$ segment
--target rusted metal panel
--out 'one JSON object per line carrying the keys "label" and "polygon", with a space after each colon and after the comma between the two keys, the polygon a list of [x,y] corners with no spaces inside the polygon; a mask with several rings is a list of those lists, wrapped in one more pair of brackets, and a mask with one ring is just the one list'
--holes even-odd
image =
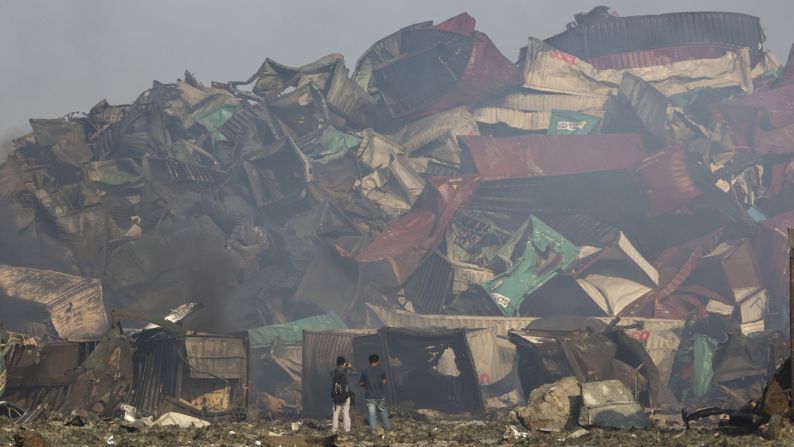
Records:
{"label": "rusted metal panel", "polygon": [[195,335],[184,338],[188,357],[188,363],[191,369],[190,374],[191,378],[244,379],[246,375],[247,361],[245,339],[241,337],[231,337],[208,335]]}
{"label": "rusted metal panel", "polygon": [[642,138],[639,134],[617,134],[613,135],[528,135],[513,137],[469,136],[458,138],[471,156],[477,173],[484,181],[488,181],[530,177],[567,175],[610,170],[627,169],[643,159],[645,155]]}
{"label": "rusted metal panel", "polygon": [[0,266],[0,284],[6,295],[12,298],[37,302],[45,306],[50,315],[51,320],[59,336],[70,341],[76,341],[99,338],[108,330],[108,322],[104,302],[101,282],[97,279],[80,277],[53,271],[9,266]]}
{"label": "rusted metal panel", "polygon": [[465,177],[441,177],[429,179],[428,186],[418,200],[414,210],[393,221],[389,227],[361,251],[356,258],[362,268],[368,273],[364,279],[368,281],[377,281],[376,275],[383,280],[381,284],[402,284],[416,269],[424,258],[443,238],[448,224],[456,211],[470,198],[480,181],[477,176]]}
{"label": "rusted metal panel", "polygon": [[642,182],[649,207],[649,213],[653,215],[663,214],[677,210],[684,205],[701,194],[701,190],[696,184],[690,174],[687,164],[685,151],[682,145],[666,149],[648,157],[641,162],[635,171],[638,179]]}

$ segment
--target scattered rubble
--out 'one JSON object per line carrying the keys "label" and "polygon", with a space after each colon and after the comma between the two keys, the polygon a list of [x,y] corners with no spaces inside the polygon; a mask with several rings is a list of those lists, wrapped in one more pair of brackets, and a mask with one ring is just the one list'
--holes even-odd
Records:
{"label": "scattered rubble", "polygon": [[[502,54],[468,14],[407,26],[374,43],[349,70],[342,55],[332,54],[294,68],[268,58],[248,80],[204,84],[190,71],[173,83],[156,82],[129,104],[112,105],[103,99],[87,112],[30,121],[31,132],[14,140],[15,150],[0,167],[0,396],[10,402],[1,413],[15,424],[52,424],[51,414],[71,415],[70,429],[111,423],[155,442],[182,443],[191,436],[240,436],[235,427],[261,415],[279,419],[328,417],[328,374],[340,354],[361,369],[370,353],[379,351],[389,378],[388,399],[395,415],[424,436],[462,444],[539,440],[539,432],[588,427],[560,437],[603,443],[602,428],[648,429],[647,413],[683,411],[683,423],[727,413],[733,423],[758,429],[789,407],[786,373],[789,270],[785,229],[794,226],[794,48],[785,67],[764,48],[760,19],[737,13],[701,12],[620,18],[598,6],[546,41],[530,37],[515,63]],[[261,444],[327,442],[326,427],[305,425],[243,440]],[[528,432],[500,421],[443,430],[406,419],[480,418],[512,408]],[[113,428],[99,442],[123,444],[128,436]],[[156,427],[167,422],[186,429],[168,434]],[[653,434],[638,433],[633,442],[654,442]]]}

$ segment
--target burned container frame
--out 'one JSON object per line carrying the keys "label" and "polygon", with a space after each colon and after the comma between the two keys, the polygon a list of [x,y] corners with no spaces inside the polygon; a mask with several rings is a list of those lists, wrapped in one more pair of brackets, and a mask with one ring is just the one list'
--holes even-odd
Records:
{"label": "burned container frame", "polygon": [[132,405],[142,411],[154,414],[172,410],[188,413],[205,418],[230,416],[234,418],[244,417],[248,404],[249,351],[247,337],[198,333],[177,334],[160,328],[139,333],[136,342],[136,351],[133,356],[134,375]]}
{"label": "burned container frame", "polygon": [[378,353],[388,378],[387,402],[400,406],[404,405],[441,411],[447,413],[467,413],[474,416],[481,415],[485,412],[484,398],[478,383],[477,371],[464,329],[443,329],[423,330],[383,327],[375,334],[353,338],[353,349],[357,365],[367,365],[369,354]]}

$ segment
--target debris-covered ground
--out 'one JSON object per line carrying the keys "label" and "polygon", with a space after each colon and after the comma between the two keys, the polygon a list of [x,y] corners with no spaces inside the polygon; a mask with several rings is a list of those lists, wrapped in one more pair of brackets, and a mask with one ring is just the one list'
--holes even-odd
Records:
{"label": "debris-covered ground", "polygon": [[[788,425],[782,426],[773,433],[766,429],[752,433],[742,433],[734,429],[724,429],[696,427],[686,431],[681,424],[668,424],[663,422],[649,430],[625,431],[594,429],[590,430],[578,429],[551,433],[535,431],[514,437],[508,416],[484,420],[462,421],[449,420],[439,421],[422,421],[396,418],[392,432],[372,434],[363,428],[360,420],[349,433],[333,436],[327,421],[304,420],[296,433],[292,432],[289,421],[254,421],[243,423],[223,423],[200,429],[192,428],[187,429],[162,427],[130,432],[117,424],[102,422],[86,427],[64,426],[63,421],[51,421],[35,425],[34,430],[50,441],[50,445],[77,446],[192,446],[244,447],[259,446],[404,446],[425,446],[429,447],[460,446],[544,445],[557,446],[611,446],[615,447],[644,445],[665,446],[790,446],[794,439],[794,428]],[[21,430],[3,427],[0,445],[14,445],[10,438]]]}

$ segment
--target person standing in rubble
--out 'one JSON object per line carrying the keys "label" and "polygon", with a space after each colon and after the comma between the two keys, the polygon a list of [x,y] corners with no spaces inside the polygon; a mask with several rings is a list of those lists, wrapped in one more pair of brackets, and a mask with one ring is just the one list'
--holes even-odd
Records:
{"label": "person standing in rubble", "polygon": [[331,398],[333,403],[332,430],[335,434],[338,430],[338,424],[340,413],[342,414],[343,422],[343,428],[346,433],[350,432],[351,425],[350,414],[350,408],[354,395],[350,389],[348,383],[347,376],[352,367],[351,364],[346,362],[345,358],[340,356],[336,360],[336,367],[332,372],[332,377]]}
{"label": "person standing in rubble", "polygon": [[377,426],[376,413],[380,415],[381,420],[384,430],[388,431],[390,427],[387,409],[385,403],[385,387],[387,383],[387,376],[380,364],[379,356],[376,354],[369,355],[369,367],[362,372],[359,382],[359,385],[365,388],[365,401],[368,409],[370,430],[375,433]]}

